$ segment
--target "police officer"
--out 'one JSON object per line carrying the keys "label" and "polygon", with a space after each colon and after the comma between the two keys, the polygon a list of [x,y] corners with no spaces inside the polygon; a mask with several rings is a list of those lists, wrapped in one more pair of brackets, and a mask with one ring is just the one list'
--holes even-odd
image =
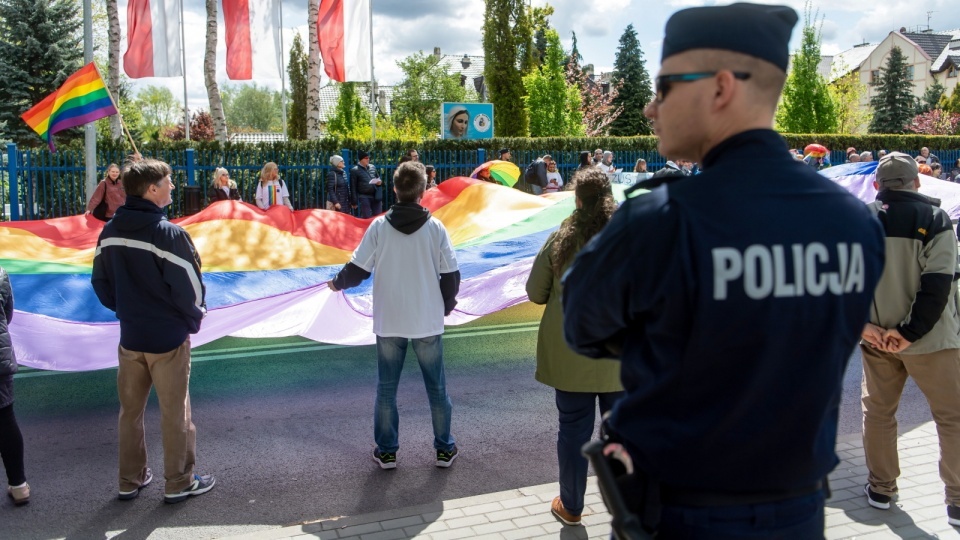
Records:
{"label": "police officer", "polygon": [[881,226],[861,201],[791,157],[785,142],[771,129],[789,58],[788,42],[798,14],[790,7],[742,4],[682,9],[667,21],[655,99],[645,110],[658,136],[660,154],[704,164],[702,174],[668,179],[648,193],[629,198],[606,227],[577,257],[564,282],[565,337],[574,350],[593,358],[620,356],[626,397],[615,405],[605,428],[624,447],[636,473],[623,479],[627,501],[649,529],[658,522],[662,538],[823,538],[825,477],[839,463],[834,451],[842,378],[849,357],[857,343],[883,266],[884,244]]}

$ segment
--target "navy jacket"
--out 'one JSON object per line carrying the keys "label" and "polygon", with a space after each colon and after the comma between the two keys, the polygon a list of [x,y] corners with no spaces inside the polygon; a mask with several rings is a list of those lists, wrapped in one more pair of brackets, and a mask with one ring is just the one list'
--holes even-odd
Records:
{"label": "navy jacket", "polygon": [[[14,299],[10,279],[6,271],[0,267],[0,311],[0,379],[13,374],[17,372],[18,366],[8,326],[12,320],[14,312]],[[0,408],[6,404],[0,403]]]}
{"label": "navy jacket", "polygon": [[564,281],[565,338],[575,351],[596,358],[618,355],[622,361],[621,377],[628,395],[614,407],[609,426],[624,442],[639,468],[673,488],[714,492],[775,493],[812,487],[839,463],[834,452],[843,372],[865,324],[872,295],[885,263],[882,227],[860,200],[790,156],[782,139],[772,130],[751,130],[729,138],[706,154],[701,175],[679,178],[628,200],[614,215],[609,225],[580,252]]}
{"label": "navy jacket", "polygon": [[200,259],[189,235],[185,230],[167,220],[163,211],[149,200],[128,195],[125,205],[119,208],[111,221],[106,224],[98,240],[92,269],[92,285],[101,303],[116,313],[120,323],[120,345],[129,350],[152,353],[168,352],[180,346],[189,335],[198,331],[205,312],[204,287],[202,280]]}
{"label": "navy jacket", "polygon": [[351,189],[354,197],[359,198],[375,198],[378,186],[370,184],[370,181],[377,176],[375,167],[369,164],[366,169],[358,164],[351,169],[350,176]]}

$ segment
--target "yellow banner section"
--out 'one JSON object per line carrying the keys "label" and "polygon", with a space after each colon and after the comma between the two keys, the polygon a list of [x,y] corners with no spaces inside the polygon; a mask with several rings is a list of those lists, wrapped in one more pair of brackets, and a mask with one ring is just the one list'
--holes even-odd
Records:
{"label": "yellow banner section", "polygon": [[558,202],[563,197],[550,199],[530,196],[518,196],[519,192],[492,184],[477,184],[464,189],[457,198],[436,211],[433,215],[443,222],[449,233],[454,246],[471,241],[527,219]]}
{"label": "yellow banner section", "polygon": [[249,221],[231,220],[219,220],[188,225],[184,227],[191,236],[198,251],[205,271],[234,271],[273,270],[347,264],[353,252],[332,247],[283,231],[271,226]]}

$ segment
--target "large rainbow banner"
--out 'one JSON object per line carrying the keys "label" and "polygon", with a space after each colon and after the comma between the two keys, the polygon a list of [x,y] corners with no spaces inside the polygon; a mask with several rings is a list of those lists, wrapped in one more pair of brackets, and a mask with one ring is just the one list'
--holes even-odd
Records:
{"label": "large rainbow banner", "polygon": [[[347,292],[332,293],[325,285],[349,260],[370,222],[328,210],[305,210],[294,212],[278,205],[265,212],[245,203],[221,201],[190,217],[174,220],[189,232],[201,256],[208,311],[200,332],[191,338],[194,347],[228,335],[244,337],[276,337],[297,335],[321,342],[352,345],[372,343],[372,279]],[[119,326],[114,313],[101,306],[89,281],[96,242],[103,223],[84,215],[40,221],[11,222],[0,225],[0,263],[9,273],[13,284],[16,312],[10,328],[18,360],[22,365],[49,370],[78,371],[116,367]],[[498,185],[467,178],[453,178],[426,193],[422,202],[447,228],[455,247],[462,278],[457,308],[446,319],[447,325],[461,324],[527,300],[525,284],[533,259],[549,235],[572,210],[574,198],[570,192],[538,197]]]}

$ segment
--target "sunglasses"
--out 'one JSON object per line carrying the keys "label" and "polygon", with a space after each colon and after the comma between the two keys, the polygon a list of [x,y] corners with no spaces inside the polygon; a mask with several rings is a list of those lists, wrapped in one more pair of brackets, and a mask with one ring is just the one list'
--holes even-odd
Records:
{"label": "sunglasses", "polygon": [[[682,83],[693,82],[715,76],[720,71],[713,71],[709,72],[700,72],[684,73],[661,75],[655,78],[655,83],[656,93],[655,100],[658,104],[662,103],[670,91],[674,83]],[[751,74],[746,72],[732,72],[733,76],[739,80],[746,80],[750,78]]]}

